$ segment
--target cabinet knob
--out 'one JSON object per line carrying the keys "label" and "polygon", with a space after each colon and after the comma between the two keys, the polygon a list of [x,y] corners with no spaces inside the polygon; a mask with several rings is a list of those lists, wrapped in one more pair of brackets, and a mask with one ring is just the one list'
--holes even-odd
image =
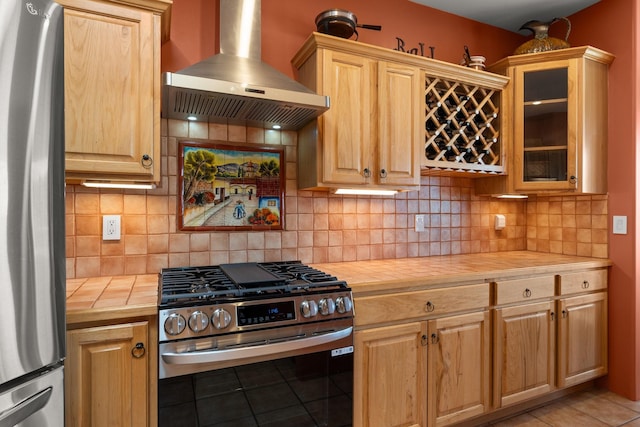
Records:
{"label": "cabinet knob", "polygon": [[370,173],[370,172],[369,168],[365,168],[363,171],[363,175],[365,178],[369,178],[371,174]]}
{"label": "cabinet knob", "polygon": [[142,156],[141,163],[143,167],[148,169],[152,167],[153,163],[153,159],[147,154],[145,154]]}
{"label": "cabinet knob", "polygon": [[577,177],[572,175],[571,177],[570,175],[569,182],[572,184],[576,184],[577,180]]}
{"label": "cabinet knob", "polygon": [[145,355],[146,351],[144,344],[141,342],[139,342],[132,348],[131,353],[134,358],[141,358]]}
{"label": "cabinet knob", "polygon": [[387,173],[386,169],[381,169],[380,173],[380,177],[382,178],[386,178],[387,177]]}
{"label": "cabinet knob", "polygon": [[428,343],[428,339],[426,335],[422,335],[421,338],[421,344],[422,346],[426,346]]}
{"label": "cabinet knob", "polygon": [[431,335],[431,343],[433,344],[437,344],[439,342],[439,338],[437,334],[433,333]]}

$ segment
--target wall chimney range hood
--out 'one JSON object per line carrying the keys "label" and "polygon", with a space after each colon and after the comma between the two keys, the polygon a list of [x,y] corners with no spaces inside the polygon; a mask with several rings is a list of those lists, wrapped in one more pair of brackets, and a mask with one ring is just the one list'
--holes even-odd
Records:
{"label": "wall chimney range hood", "polygon": [[261,61],[261,0],[220,0],[219,31],[220,53],[175,73],[168,72],[162,74],[162,117],[185,120],[199,120],[268,128],[298,129],[320,115],[329,108],[329,97],[319,95]]}

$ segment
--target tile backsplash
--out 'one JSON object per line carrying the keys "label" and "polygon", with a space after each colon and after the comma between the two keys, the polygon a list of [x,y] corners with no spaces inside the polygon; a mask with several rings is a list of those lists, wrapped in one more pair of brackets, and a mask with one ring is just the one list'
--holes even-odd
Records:
{"label": "tile backsplash", "polygon": [[[268,130],[228,125],[195,123],[162,119],[162,181],[155,190],[98,190],[68,184],[66,203],[66,253],[68,278],[156,273],[162,268],[253,261],[300,260],[306,263],[316,263],[429,256],[528,249],[536,251],[607,258],[607,196],[549,196],[507,201],[474,195],[472,178],[422,177],[420,191],[400,193],[394,197],[338,196],[324,192],[300,191],[296,184],[297,137],[295,132]],[[257,232],[244,231],[184,232],[177,230],[178,171],[177,142],[182,139],[207,139],[236,144],[271,144],[284,146],[286,163],[285,230]],[[102,215],[122,215],[121,239],[117,241],[102,241]],[[415,214],[425,214],[425,232],[414,232]],[[506,215],[506,227],[500,231],[493,230],[495,214]]]}

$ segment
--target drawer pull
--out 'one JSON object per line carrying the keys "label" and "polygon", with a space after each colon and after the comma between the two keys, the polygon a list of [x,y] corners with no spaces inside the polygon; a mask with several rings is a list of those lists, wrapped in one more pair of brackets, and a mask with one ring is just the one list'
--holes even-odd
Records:
{"label": "drawer pull", "polygon": [[566,310],[562,310],[562,317],[565,318],[567,317],[568,313]]}
{"label": "drawer pull", "polygon": [[428,343],[428,339],[426,335],[422,335],[421,338],[421,344],[422,346],[426,346]]}
{"label": "drawer pull", "polygon": [[552,322],[553,321],[555,320],[555,314],[554,312],[550,312],[550,316]]}
{"label": "drawer pull", "polygon": [[527,288],[526,288],[523,293],[523,296],[526,298],[530,298],[532,294],[531,290]]}
{"label": "drawer pull", "polygon": [[425,306],[425,310],[428,312],[433,312],[435,309],[435,305],[429,301],[428,301]]}
{"label": "drawer pull", "polygon": [[365,168],[363,171],[363,175],[365,178],[369,178],[371,174],[369,168]]}
{"label": "drawer pull", "polygon": [[146,352],[146,350],[143,343],[139,342],[132,348],[131,352],[132,356],[136,358],[140,358],[143,357]]}
{"label": "drawer pull", "polygon": [[588,289],[590,285],[588,281],[586,280],[584,280],[582,284],[582,289]]}

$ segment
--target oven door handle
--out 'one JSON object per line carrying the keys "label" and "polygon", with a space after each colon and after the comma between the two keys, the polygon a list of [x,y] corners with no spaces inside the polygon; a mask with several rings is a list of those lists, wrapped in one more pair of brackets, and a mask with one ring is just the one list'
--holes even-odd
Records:
{"label": "oven door handle", "polygon": [[337,341],[352,335],[353,327],[348,327],[343,329],[322,334],[315,335],[308,338],[293,339],[288,341],[228,349],[220,350],[212,350],[178,353],[171,352],[160,355],[166,364],[198,364],[236,360],[245,358],[256,357],[281,353],[309,348]]}

